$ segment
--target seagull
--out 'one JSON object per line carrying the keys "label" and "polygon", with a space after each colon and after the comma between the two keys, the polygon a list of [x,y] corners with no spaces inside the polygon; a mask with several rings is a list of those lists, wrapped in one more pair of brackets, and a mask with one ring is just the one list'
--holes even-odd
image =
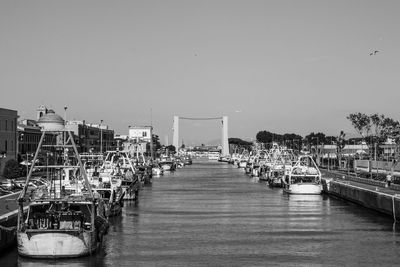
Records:
{"label": "seagull", "polygon": [[375,55],[380,51],[376,50],[374,51],[369,54],[370,56]]}

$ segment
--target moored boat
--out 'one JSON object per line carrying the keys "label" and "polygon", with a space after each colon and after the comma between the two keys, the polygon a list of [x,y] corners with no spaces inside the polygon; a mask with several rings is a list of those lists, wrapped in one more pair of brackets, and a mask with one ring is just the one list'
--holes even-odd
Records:
{"label": "moored boat", "polygon": [[321,177],[321,173],[318,167],[310,155],[301,155],[296,162],[284,179],[282,179],[284,186],[284,192],[291,194],[309,194],[314,195],[321,194],[322,190]]}
{"label": "moored boat", "polygon": [[159,164],[163,170],[164,171],[172,171],[176,170],[176,166],[177,167],[175,162],[171,160],[165,160],[160,162],[159,163]]}
{"label": "moored boat", "polygon": [[[38,258],[49,258],[76,257],[94,253],[101,243],[108,228],[108,222],[105,216],[104,203],[100,198],[96,198],[87,177],[86,172],[78,153],[72,134],[65,128],[63,119],[51,110],[37,122],[42,128],[42,134],[23,189],[18,199],[19,206],[18,213],[17,233],[18,253],[23,256]],[[49,187],[42,187],[28,192],[28,185],[35,167],[47,169],[46,179],[49,183]],[[36,166],[36,160],[43,149],[54,157],[49,160],[50,164],[43,166]],[[43,141],[46,133],[51,133],[59,141],[55,146],[48,145],[44,146]],[[27,208],[27,212],[24,211],[24,203]]]}
{"label": "moored boat", "polygon": [[152,173],[154,176],[158,176],[163,175],[164,172],[162,167],[157,163],[153,163],[152,166]]}

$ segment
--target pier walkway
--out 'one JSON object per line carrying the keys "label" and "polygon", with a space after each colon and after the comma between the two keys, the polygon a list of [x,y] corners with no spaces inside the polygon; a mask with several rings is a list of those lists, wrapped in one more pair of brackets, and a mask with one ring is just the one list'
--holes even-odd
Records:
{"label": "pier walkway", "polygon": [[321,170],[322,177],[326,179],[333,178],[338,182],[342,182],[351,185],[364,188],[370,190],[378,191],[384,193],[392,195],[400,194],[400,186],[392,183],[390,187],[387,187],[387,183],[381,181],[365,178],[357,177],[353,175],[344,174],[336,171]]}

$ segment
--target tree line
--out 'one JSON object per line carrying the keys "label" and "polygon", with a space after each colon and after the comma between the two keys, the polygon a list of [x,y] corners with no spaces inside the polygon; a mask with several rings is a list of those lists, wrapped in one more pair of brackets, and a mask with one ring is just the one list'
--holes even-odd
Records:
{"label": "tree line", "polygon": [[282,134],[271,132],[265,130],[259,131],[256,135],[256,140],[261,143],[267,144],[271,144],[274,142],[285,145],[289,148],[299,148],[299,146],[311,146],[327,144],[334,144],[341,148],[342,148],[347,144],[358,144],[364,141],[371,147],[375,144],[380,144],[384,142],[389,138],[392,138],[397,144],[400,138],[400,123],[393,119],[377,113],[369,115],[359,112],[350,114],[346,117],[350,122],[360,137],[350,138],[346,139],[346,135],[343,131],[339,131],[337,136],[327,135],[321,132],[312,132],[303,138],[302,136],[294,133],[288,133]]}

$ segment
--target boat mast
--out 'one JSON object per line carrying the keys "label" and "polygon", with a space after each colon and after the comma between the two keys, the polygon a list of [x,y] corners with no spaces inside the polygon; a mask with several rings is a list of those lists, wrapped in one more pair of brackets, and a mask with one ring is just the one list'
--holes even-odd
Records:
{"label": "boat mast", "polygon": [[71,132],[68,129],[67,131],[69,135],[70,140],[71,139],[72,146],[76,155],[80,168],[80,170],[82,174],[85,181],[85,184],[89,192],[89,194],[92,201],[94,199],[93,194],[89,181],[87,177],[87,174],[83,166],[81,159],[77,150],[76,145],[72,136]]}
{"label": "boat mast", "polygon": [[29,172],[26,179],[24,187],[20,194],[18,198],[18,201],[21,201],[24,197],[26,194],[26,193],[28,186],[29,181],[33,172],[34,167],[39,153],[41,149],[42,144],[45,136],[45,131],[43,131],[39,142],[38,147],[35,152],[34,158],[31,165]]}

